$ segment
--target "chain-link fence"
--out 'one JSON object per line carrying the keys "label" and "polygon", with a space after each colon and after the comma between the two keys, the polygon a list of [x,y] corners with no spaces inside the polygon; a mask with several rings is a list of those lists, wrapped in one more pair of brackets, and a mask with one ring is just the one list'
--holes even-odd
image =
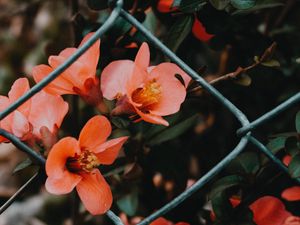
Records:
{"label": "chain-link fence", "polygon": [[[139,22],[131,15],[122,8],[123,4],[123,0],[119,0],[112,4],[113,9],[107,21],[95,32],[93,36],[74,53],[71,57],[58,67],[39,83],[32,87],[29,91],[0,113],[0,120],[2,120],[34,95],[40,91],[63,72],[97,41],[103,34],[109,31],[119,17],[122,17],[130,23],[148,39],[148,42],[155,46],[172,61],[178,65],[200,85],[213,96],[230,111],[237,118],[241,125],[241,128],[237,130],[236,134],[240,137],[240,141],[232,151],[222,160],[203,176],[193,185],[178,196],[151,215],[141,221],[139,225],[148,224],[171,210],[184,201],[200,189],[211,180],[241,153],[249,143],[253,144],[260,151],[264,154],[283,172],[288,173],[287,167],[262,143],[251,134],[251,131],[258,128],[288,108],[300,101],[300,93],[298,93],[281,104],[272,110],[251,122],[247,119],[246,115],[242,112],[216,89],[208,83],[170,50],[158,39],[153,35]],[[11,141],[18,149],[24,152],[34,159],[35,163],[43,167],[45,163],[45,159],[21,141],[15,136],[0,128],[0,134]],[[5,203],[0,208],[0,214],[4,212],[28,186],[36,180],[41,175],[37,173],[32,177]],[[111,210],[105,214],[116,224],[123,224],[118,216],[115,215]],[[295,179],[299,184],[300,179]]]}

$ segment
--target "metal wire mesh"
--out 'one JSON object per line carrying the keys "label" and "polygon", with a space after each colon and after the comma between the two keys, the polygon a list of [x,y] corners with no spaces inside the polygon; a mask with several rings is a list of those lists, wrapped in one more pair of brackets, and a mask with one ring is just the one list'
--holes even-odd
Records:
{"label": "metal wire mesh", "polygon": [[[287,167],[261,142],[251,135],[251,131],[259,127],[282,112],[300,101],[300,93],[298,93],[273,109],[251,122],[247,119],[246,115],[242,112],[216,89],[208,83],[192,69],[179,58],[130,14],[123,10],[123,0],[117,0],[114,5],[111,14],[104,24],[100,27],[88,41],[84,44],[69,58],[55,70],[39,83],[34,86],[26,93],[16,101],[0,113],[0,120],[2,120],[30,98],[41,90],[57,77],[71,65],[105,33],[113,26],[118,17],[122,17],[130,23],[142,33],[148,40],[151,44],[155,46],[175,63],[179,66],[190,76],[213,96],[230,111],[237,119],[240,123],[241,127],[236,133],[240,140],[234,149],[223,159],[195,183],[195,184],[158,210],[140,222],[139,225],[143,225],[148,224],[171,210],[184,201],[200,189],[217,175],[221,171],[234,159],[243,151],[249,142],[256,146],[258,150],[264,154],[282,171],[288,174]],[[45,163],[45,159],[28,146],[22,142],[15,136],[0,128],[0,135],[8,139],[20,150],[24,152],[34,159],[36,163],[43,167]],[[4,212],[27,187],[40,175],[37,173],[32,177],[5,203],[0,208],[0,214]],[[123,225],[122,220],[111,211],[108,211],[106,214],[115,225]],[[300,184],[300,179],[295,179],[296,182]]]}

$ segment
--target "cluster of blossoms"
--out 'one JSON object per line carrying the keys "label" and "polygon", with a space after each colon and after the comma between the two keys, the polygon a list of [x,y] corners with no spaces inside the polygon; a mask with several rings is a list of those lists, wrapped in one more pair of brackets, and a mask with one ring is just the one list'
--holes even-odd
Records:
{"label": "cluster of blossoms", "polygon": [[[186,96],[186,88],[191,78],[174,63],[163,63],[156,66],[149,66],[150,54],[148,45],[143,43],[136,56],[135,61],[121,60],[112,62],[104,69],[99,79],[96,75],[97,66],[100,55],[100,40],[97,40],[84,54],[53,81],[37,94],[0,122],[0,127],[13,134],[33,147],[38,146],[43,146],[47,156],[46,167],[47,180],[45,185],[48,192],[59,195],[71,192],[75,187],[86,209],[93,215],[105,213],[111,206],[113,199],[110,188],[98,169],[99,165],[109,165],[114,162],[128,137],[123,137],[107,140],[111,133],[112,129],[109,119],[101,114],[90,118],[81,131],[78,140],[72,137],[65,137],[57,142],[57,134],[62,122],[68,111],[68,103],[60,96],[68,94],[78,95],[87,103],[97,108],[102,114],[109,115],[108,109],[104,103],[103,98],[116,101],[116,107],[109,113],[113,115],[128,114],[136,122],[143,120],[155,124],[168,126],[168,122],[161,116],[173,114],[179,111],[180,107]],[[78,48],[66,48],[56,56],[50,56],[48,61],[49,65],[38,65],[33,68],[32,75],[36,83],[40,82],[75,52]],[[8,96],[0,96],[0,110],[4,110],[30,89],[27,78],[19,78],[12,86]],[[84,37],[80,46],[86,42],[92,34],[92,32]],[[0,142],[8,142],[4,137],[0,137]]]}
{"label": "cluster of blossoms", "polygon": [[[79,95],[86,103],[95,107],[102,113],[108,115],[116,115],[127,114],[136,122],[143,120],[150,123],[168,126],[168,121],[162,117],[178,112],[186,97],[186,90],[191,80],[189,76],[175,64],[165,62],[155,66],[150,66],[150,52],[147,43],[142,44],[134,60],[120,60],[112,62],[101,71],[100,79],[96,75],[97,66],[100,56],[100,39],[76,61],[58,77],[7,117],[0,122],[0,127],[13,134],[33,147],[36,144],[42,145],[47,154],[46,169],[47,178],[45,186],[48,192],[59,195],[69,193],[75,188],[86,209],[93,215],[103,214],[111,207],[113,199],[111,189],[98,169],[99,165],[111,165],[117,157],[121,148],[128,138],[127,136],[108,140],[112,131],[112,127],[108,118],[102,115],[97,115],[89,119],[80,132],[78,140],[72,137],[66,137],[57,141],[58,131],[69,109],[68,104],[61,96],[66,94]],[[250,205],[256,224],[261,225],[285,225],[300,224],[300,219],[285,210],[284,204],[275,197],[265,196]],[[68,58],[76,52],[77,48],[66,48],[57,56],[51,56],[48,61],[49,65],[38,65],[33,68],[32,75],[36,83],[40,82]],[[0,96],[0,111],[4,109],[15,101],[30,89],[28,78],[20,78],[14,82],[7,96]],[[293,201],[300,200],[299,187],[293,187],[285,191],[282,196],[286,200]],[[151,225],[172,225],[175,224],[163,218],[158,218]],[[116,102],[113,110],[109,112],[102,98]],[[232,206],[236,206],[241,202],[236,199],[231,199]],[[80,46],[86,42],[93,33],[89,33],[83,40]],[[7,142],[8,140],[0,136],[0,142]],[[123,218],[125,224],[131,224],[127,218]],[[189,225],[186,223],[180,222],[175,225]]]}

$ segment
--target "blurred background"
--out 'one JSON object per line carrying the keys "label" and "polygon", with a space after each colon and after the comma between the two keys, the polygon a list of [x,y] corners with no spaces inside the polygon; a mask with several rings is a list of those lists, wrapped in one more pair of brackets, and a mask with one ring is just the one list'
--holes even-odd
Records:
{"label": "blurred background", "polygon": [[[220,92],[237,106],[252,121],[299,91],[300,77],[300,2],[296,0],[265,0],[247,1],[249,5],[242,4],[239,0],[202,0],[156,1],[125,0],[125,8],[191,67],[217,88]],[[193,83],[189,86],[187,99],[178,113],[168,117],[170,124],[169,128],[143,123],[132,124],[127,117],[112,117],[114,128],[113,137],[130,134],[131,138],[125,147],[116,163],[110,167],[101,167],[114,192],[114,204],[112,209],[116,214],[136,219],[147,216],[168,202],[192,184],[231,151],[239,141],[235,132],[241,126],[235,117],[205,90]],[[96,29],[103,24],[111,12],[106,0],[27,0],[0,0],[0,94],[6,96],[12,84],[17,78],[25,76],[31,79],[32,66],[47,62],[49,55],[56,55],[65,48],[73,46],[77,47],[85,34]],[[244,153],[203,189],[165,216],[172,221],[185,221],[191,224],[213,224],[210,217],[211,205],[209,194],[214,186],[214,182],[229,175],[242,176],[247,180],[241,187],[228,191],[245,198],[250,202],[264,195],[279,196],[283,189],[293,184],[292,180],[282,174],[250,144]],[[76,224],[111,224],[105,216],[92,217],[85,212],[80,205],[79,209],[73,195],[63,196],[52,196],[43,189],[43,179],[39,179],[4,213],[0,217],[0,225],[74,224],[74,207],[80,212],[75,214]],[[134,59],[139,46],[147,38],[120,17],[111,30],[102,37],[98,75],[110,61],[120,59]],[[0,144],[0,202],[4,203],[38,168],[31,166],[14,172],[17,165],[27,157],[10,144]],[[297,136],[295,125],[295,117],[300,105],[289,109],[253,132],[255,136],[265,144],[276,137]],[[60,135],[77,135],[79,130],[95,111],[76,97],[66,95],[65,99],[71,104],[71,109],[63,125]],[[153,65],[169,60],[155,47],[151,46],[151,60]],[[244,212],[235,215],[236,219],[218,218],[226,224],[242,224],[242,221],[251,221]],[[296,215],[300,215],[299,203],[287,204],[288,209]],[[278,151],[278,157],[285,156],[284,145]],[[224,207],[224,214],[231,215],[232,211],[227,211]],[[262,59],[267,50],[267,59]],[[223,76],[235,72],[234,76]],[[270,47],[276,41],[276,47]],[[236,72],[238,68],[242,68],[241,72]]]}

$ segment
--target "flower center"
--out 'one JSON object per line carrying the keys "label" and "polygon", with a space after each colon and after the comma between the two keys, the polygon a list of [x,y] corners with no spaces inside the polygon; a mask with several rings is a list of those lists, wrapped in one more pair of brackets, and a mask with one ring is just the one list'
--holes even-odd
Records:
{"label": "flower center", "polygon": [[145,111],[149,110],[152,105],[159,102],[159,101],[161,97],[161,88],[160,84],[157,83],[155,79],[154,79],[150,81],[142,88],[137,88],[132,94],[132,100],[137,103],[142,105],[138,107],[138,108]]}
{"label": "flower center", "polygon": [[95,168],[99,166],[100,164],[97,157],[93,152],[87,150],[83,150],[80,155],[76,153],[74,157],[69,157],[67,160],[66,165],[67,169],[71,172],[77,173],[84,172],[90,172]]}

